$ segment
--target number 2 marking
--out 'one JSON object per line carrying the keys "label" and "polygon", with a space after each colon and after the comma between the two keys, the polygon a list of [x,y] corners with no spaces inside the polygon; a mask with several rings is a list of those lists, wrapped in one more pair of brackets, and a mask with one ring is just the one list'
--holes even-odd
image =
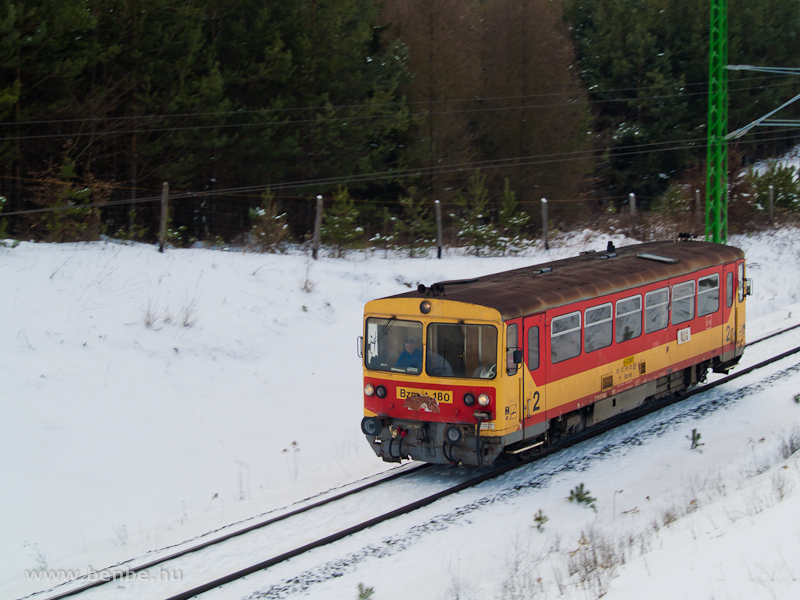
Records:
{"label": "number 2 marking", "polygon": [[726,343],[729,343],[731,340],[731,328],[730,326],[726,326]]}
{"label": "number 2 marking", "polygon": [[[534,405],[532,410],[530,410],[528,416],[532,416],[532,413],[534,413],[540,410],[539,403],[540,399],[540,395],[538,391],[535,391],[533,395],[532,400],[534,401]],[[528,406],[530,406],[530,402],[529,400]]]}

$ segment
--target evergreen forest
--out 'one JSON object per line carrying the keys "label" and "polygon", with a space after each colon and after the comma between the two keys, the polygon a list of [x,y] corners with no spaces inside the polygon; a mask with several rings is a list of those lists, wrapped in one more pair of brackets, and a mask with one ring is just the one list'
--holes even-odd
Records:
{"label": "evergreen forest", "polygon": [[[324,198],[326,212],[323,234],[338,252],[365,243],[416,253],[435,237],[434,200],[441,201],[449,241],[469,248],[511,251],[546,228],[565,227],[623,209],[632,192],[644,210],[664,211],[690,202],[695,189],[704,189],[709,49],[709,0],[184,0],[0,0],[0,237],[61,241],[95,239],[104,235],[152,242],[157,232],[160,196],[169,183],[171,242],[181,246],[200,240],[246,244],[267,251],[307,239],[314,227],[316,198]],[[729,64],[800,68],[800,3],[796,0],[728,0]],[[740,128],[800,93],[800,77],[731,70],[729,129]],[[730,179],[757,159],[778,155],[799,142],[796,127],[760,127],[730,146]],[[794,173],[771,173],[782,185],[783,208],[790,212],[798,198]],[[760,198],[764,182],[750,177],[738,196]],[[799,101],[781,112],[783,119],[800,117]],[[549,223],[541,222],[540,199],[548,198]]]}

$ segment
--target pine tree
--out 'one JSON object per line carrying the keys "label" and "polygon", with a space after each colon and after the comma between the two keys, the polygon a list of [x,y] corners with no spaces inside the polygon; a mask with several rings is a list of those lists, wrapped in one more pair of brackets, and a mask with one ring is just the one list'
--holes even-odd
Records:
{"label": "pine tree", "polygon": [[524,229],[528,224],[530,220],[530,216],[524,212],[517,211],[517,203],[514,192],[510,188],[509,179],[504,179],[504,189],[501,201],[501,206],[498,212],[498,227],[501,233],[499,241],[503,254],[507,253],[516,253],[527,247],[528,243],[523,234]]}
{"label": "pine tree", "polygon": [[262,194],[261,206],[249,209],[249,215],[252,225],[245,245],[261,252],[276,252],[283,251],[286,243],[290,238],[286,217],[286,213],[281,211],[275,199],[275,194],[269,191]]}
{"label": "pine tree", "polygon": [[402,207],[402,214],[394,220],[394,236],[398,241],[397,246],[408,248],[408,257],[414,257],[424,255],[433,242],[436,227],[429,207],[424,199],[420,200],[415,200],[416,188],[410,187],[408,196],[400,199],[400,203]]}
{"label": "pine tree", "polygon": [[357,246],[362,237],[364,232],[363,228],[357,225],[359,213],[346,188],[339,186],[334,194],[333,205],[325,211],[321,233],[323,243],[328,244],[331,249],[331,256],[338,258],[344,258],[348,251]]}
{"label": "pine tree", "polygon": [[460,194],[456,199],[456,203],[459,208],[458,213],[450,215],[457,218],[458,230],[455,237],[467,247],[468,251],[478,256],[497,252],[500,247],[500,235],[492,223],[489,211],[489,193],[486,184],[486,177],[479,171],[475,171],[471,177],[469,186],[464,194]]}

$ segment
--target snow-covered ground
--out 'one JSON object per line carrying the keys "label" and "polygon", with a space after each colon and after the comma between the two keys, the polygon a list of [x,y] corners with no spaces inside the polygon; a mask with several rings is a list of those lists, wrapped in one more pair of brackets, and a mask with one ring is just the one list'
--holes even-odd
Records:
{"label": "snow-covered ground", "polygon": [[[587,231],[559,238],[549,252],[534,250],[518,258],[476,258],[447,253],[443,259],[384,258],[380,253],[314,261],[303,255],[266,255],[203,249],[156,251],[153,246],[101,243],[0,247],[0,391],[5,415],[0,424],[0,598],[15,598],[51,586],[26,580],[25,570],[97,570],[383,470],[361,435],[361,369],[356,350],[364,302],[424,283],[483,274],[604,248],[610,238],[619,246],[631,241]],[[495,597],[514,574],[513,546],[525,546],[518,555],[541,558],[527,591],[549,597],[554,589],[596,597],[599,584],[614,598],[669,597],[665,592],[690,570],[699,585],[676,597],[745,598],[744,590],[799,590],[800,528],[791,518],[800,506],[798,463],[779,461],[780,445],[800,421],[800,406],[793,402],[800,378],[790,374],[756,397],[705,417],[701,425],[687,423],[618,456],[534,486],[535,496],[519,494],[475,510],[452,536],[442,534],[381,560],[375,558],[308,592],[317,597],[354,598],[358,581],[376,588],[376,599],[408,597],[409,586],[426,597]],[[748,337],[800,320],[800,259],[800,230],[786,230],[729,240],[746,251],[756,295],[748,300]],[[565,561],[559,581],[554,562],[584,555],[594,536],[615,542],[628,535],[647,552],[629,551],[605,581],[574,587]],[[565,500],[578,481],[598,498],[598,513]],[[703,454],[689,450],[685,435],[694,427],[702,428]],[[541,532],[531,526],[539,507],[550,519]],[[388,527],[399,535],[411,522],[402,520]],[[354,538],[333,552],[360,547]],[[471,502],[468,496],[448,501],[454,506]],[[283,566],[280,575],[308,566]],[[669,510],[679,517],[665,527]],[[528,471],[515,477],[533,479],[537,474]]]}
{"label": "snow-covered ground", "polygon": [[754,171],[759,174],[763,174],[769,167],[773,163],[784,168],[793,168],[795,171],[794,179],[797,180],[800,175],[800,145],[797,145],[780,158],[760,160],[756,162],[753,166]]}

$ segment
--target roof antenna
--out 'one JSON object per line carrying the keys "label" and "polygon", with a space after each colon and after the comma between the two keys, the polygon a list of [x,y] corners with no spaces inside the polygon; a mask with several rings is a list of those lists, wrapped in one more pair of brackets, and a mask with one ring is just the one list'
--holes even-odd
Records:
{"label": "roof antenna", "polygon": [[607,245],[607,251],[608,253],[612,253],[616,251],[613,241],[609,241]]}

